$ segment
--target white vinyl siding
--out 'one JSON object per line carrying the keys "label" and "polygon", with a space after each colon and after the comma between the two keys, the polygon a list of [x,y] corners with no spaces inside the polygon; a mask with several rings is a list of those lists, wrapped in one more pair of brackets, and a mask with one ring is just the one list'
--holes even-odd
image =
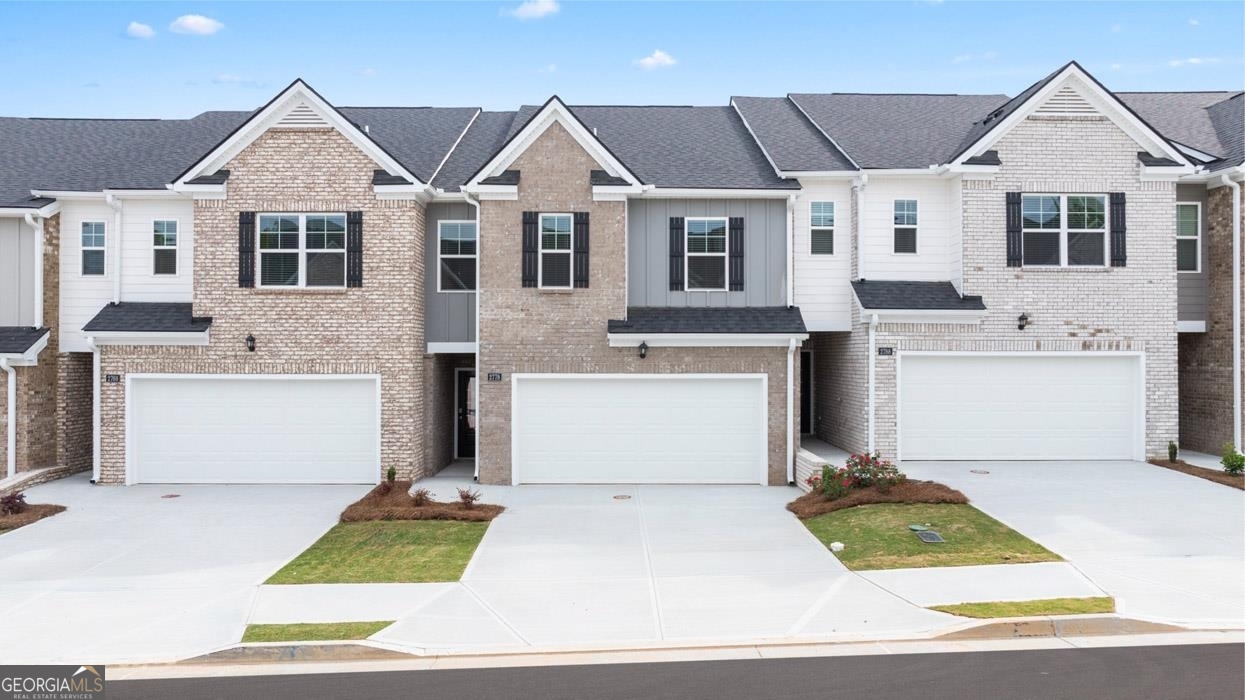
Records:
{"label": "white vinyl siding", "polygon": [[[850,331],[853,297],[850,285],[853,238],[851,223],[852,193],[850,185],[842,181],[801,180],[802,190],[794,210],[794,304],[799,308],[809,331]],[[833,230],[834,255],[813,254],[812,215],[814,203],[833,205],[836,226]]]}
{"label": "white vinyl siding", "polygon": [[449,220],[438,222],[438,292],[469,292],[476,290],[476,262],[478,239],[475,221],[454,221]]}
{"label": "white vinyl siding", "polygon": [[573,255],[572,214],[541,214],[539,218],[540,248],[539,253],[538,274],[540,288],[569,289],[572,285],[572,261]]}
{"label": "white vinyl siding", "polygon": [[1201,207],[1200,203],[1182,203],[1177,203],[1177,271],[1184,273],[1199,273],[1202,269],[1202,250]]}
{"label": "white vinyl siding", "polygon": [[[194,251],[193,247],[194,209],[191,199],[146,199],[122,200],[123,209],[121,250],[122,260],[122,296],[124,301],[161,302],[188,302],[192,300]],[[170,252],[158,253],[155,238],[156,222],[169,222],[176,225],[176,249],[164,248]],[[158,255],[175,255],[176,274],[156,274],[155,261]]]}
{"label": "white vinyl siding", "polygon": [[[961,253],[951,251],[953,241],[959,234],[953,235],[952,228],[959,215],[953,205],[958,196],[953,192],[960,187],[959,181],[936,178],[872,175],[863,191],[864,203],[862,214],[861,268],[859,275],[867,279],[925,281],[946,281],[954,278],[953,262]],[[917,204],[917,252],[913,254],[895,253],[895,200],[915,200]]]}
{"label": "white vinyl siding", "polygon": [[685,283],[687,291],[725,291],[729,285],[729,271],[727,257],[729,230],[729,222],[727,218],[686,218],[685,223]]}

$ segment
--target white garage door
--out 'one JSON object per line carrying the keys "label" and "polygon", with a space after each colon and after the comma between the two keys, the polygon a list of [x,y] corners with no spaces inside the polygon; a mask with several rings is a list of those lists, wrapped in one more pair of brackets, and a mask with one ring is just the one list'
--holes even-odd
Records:
{"label": "white garage door", "polygon": [[512,418],[514,449],[512,461],[515,483],[766,483],[766,392],[764,375],[707,376],[693,375],[596,375],[545,377],[528,375],[515,378]]}
{"label": "white garage door", "polygon": [[379,480],[377,382],[375,378],[261,378],[206,376],[202,377],[131,377],[129,392],[128,424],[130,481],[152,483],[375,483]]}
{"label": "white garage door", "polygon": [[1141,457],[1140,359],[1135,356],[1072,354],[1058,355],[902,355],[899,363],[899,455],[904,460],[981,459],[1001,460],[1090,459],[1133,459]]}

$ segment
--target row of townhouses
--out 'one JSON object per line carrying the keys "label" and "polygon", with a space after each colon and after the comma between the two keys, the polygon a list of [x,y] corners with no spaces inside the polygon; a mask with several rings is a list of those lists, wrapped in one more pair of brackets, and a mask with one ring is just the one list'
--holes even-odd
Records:
{"label": "row of townhouses", "polygon": [[90,469],[97,483],[205,482],[372,483],[392,466],[404,479],[429,475],[457,459],[473,459],[480,483],[648,482],[788,484],[798,479],[795,454],[810,435],[845,450],[901,459],[1138,459],[1165,452],[1169,441],[1207,452],[1240,438],[1240,186],[1244,157],[1242,92],[1114,93],[1072,62],[1015,95],[819,94],[734,98],[725,106],[570,106],[557,99],[507,112],[462,108],[336,107],[299,80],[253,112],[208,112],[187,120],[0,118],[0,450],[8,477]]}

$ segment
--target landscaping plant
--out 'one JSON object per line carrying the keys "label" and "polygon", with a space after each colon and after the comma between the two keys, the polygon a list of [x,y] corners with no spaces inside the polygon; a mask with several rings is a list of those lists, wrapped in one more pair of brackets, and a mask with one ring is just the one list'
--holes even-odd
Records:
{"label": "landscaping plant", "polygon": [[0,514],[7,515],[16,515],[25,511],[28,505],[26,502],[24,493],[19,491],[0,498]]}
{"label": "landscaping plant", "polygon": [[821,494],[828,500],[836,500],[846,495],[853,486],[853,480],[846,468],[837,468],[824,465],[819,480]]}
{"label": "landscaping plant", "polygon": [[396,480],[397,473],[395,467],[392,466],[387,469],[386,476],[386,481],[392,485]]}
{"label": "landscaping plant", "polygon": [[478,491],[465,488],[458,488],[458,494],[459,500],[465,509],[473,509],[476,503],[483,495]]}
{"label": "landscaping plant", "polygon": [[412,505],[419,507],[427,505],[432,499],[433,494],[428,488],[421,488],[412,492],[411,494]]}
{"label": "landscaping plant", "polygon": [[1169,441],[1167,448],[1168,454],[1168,460],[1172,462],[1176,462],[1178,455],[1178,445],[1173,441]]}
{"label": "landscaping plant", "polygon": [[895,467],[891,462],[881,459],[879,453],[869,453],[851,455],[846,462],[844,469],[851,476],[851,487],[866,488],[874,485],[884,492],[891,487],[901,483],[906,480],[906,476]]}
{"label": "landscaping plant", "polygon": [[1241,474],[1245,471],[1245,455],[1238,452],[1232,442],[1228,442],[1224,444],[1223,455],[1221,462],[1226,473],[1234,475]]}

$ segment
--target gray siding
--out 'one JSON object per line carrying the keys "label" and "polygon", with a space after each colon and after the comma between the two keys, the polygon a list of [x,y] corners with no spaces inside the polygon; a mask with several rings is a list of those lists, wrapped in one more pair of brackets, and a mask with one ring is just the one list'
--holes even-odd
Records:
{"label": "gray siding", "polygon": [[[652,200],[630,200],[628,211],[628,305],[633,306],[786,306],[785,289],[787,231],[786,200]],[[669,217],[742,216],[745,220],[745,291],[727,292],[669,292]]]}
{"label": "gray siding", "polygon": [[428,206],[426,220],[425,328],[427,342],[476,342],[475,332],[476,294],[472,292],[438,292],[439,267],[438,252],[438,222],[445,220],[475,220],[475,208],[465,203],[433,203]]}
{"label": "gray siding", "polygon": [[0,326],[32,326],[34,322],[34,296],[36,292],[34,279],[35,263],[35,243],[33,230],[18,218],[0,218]]}
{"label": "gray siding", "polygon": [[1177,185],[1177,203],[1194,202],[1201,202],[1201,230],[1202,234],[1201,247],[1201,269],[1198,273],[1182,272],[1177,273],[1178,292],[1177,297],[1179,321],[1201,321],[1207,319],[1207,279],[1208,253],[1206,189],[1203,185]]}

